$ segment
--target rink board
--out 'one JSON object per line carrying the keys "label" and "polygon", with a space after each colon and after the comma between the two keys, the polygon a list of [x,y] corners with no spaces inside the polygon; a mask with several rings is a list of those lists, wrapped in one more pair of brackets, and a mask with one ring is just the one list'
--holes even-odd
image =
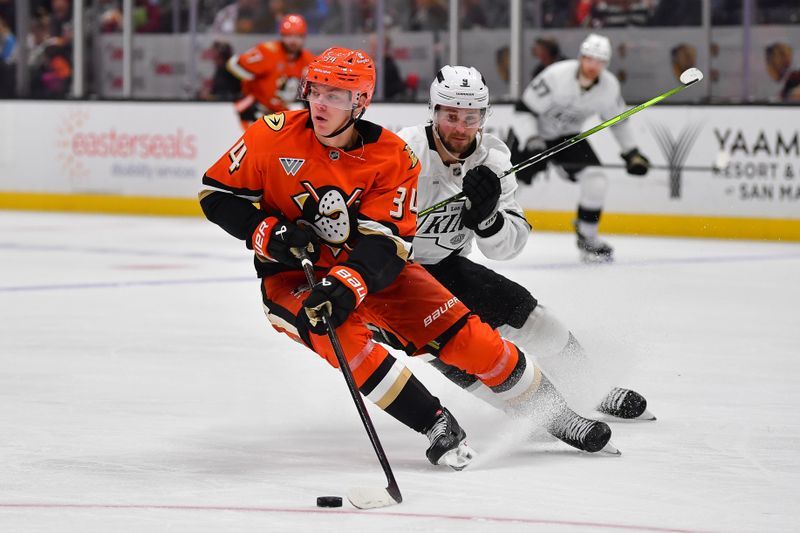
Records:
{"label": "rink board", "polygon": [[[202,172],[218,157],[228,151],[241,132],[233,108],[228,104],[174,103],[42,102],[1,102],[0,113],[0,208],[12,209],[184,215],[199,215],[196,197]],[[797,108],[772,106],[658,106],[649,108],[629,119],[641,150],[656,167],[644,178],[628,177],[620,167],[619,149],[610,130],[599,132],[588,140],[603,163],[614,167],[595,169],[608,175],[610,186],[601,229],[614,233],[789,240],[800,240],[800,145]],[[519,199],[536,230],[570,230],[579,188],[550,169],[539,175],[532,186],[521,186]],[[373,105],[366,117],[393,130],[427,120],[427,106],[417,104]],[[486,129],[504,139],[513,120],[511,106],[494,106]],[[728,166],[716,170],[711,167],[724,159]],[[595,117],[586,122],[587,129],[601,120]],[[679,167],[702,167],[702,170],[686,170]]]}

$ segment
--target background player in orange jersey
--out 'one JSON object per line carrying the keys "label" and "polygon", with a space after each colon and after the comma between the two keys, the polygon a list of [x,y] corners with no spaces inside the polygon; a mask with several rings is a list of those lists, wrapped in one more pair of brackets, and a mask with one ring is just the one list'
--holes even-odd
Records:
{"label": "background player in orange jersey", "polygon": [[[608,444],[611,429],[604,423],[584,419],[569,409],[546,377],[513,345],[480,320],[419,265],[409,262],[416,223],[415,199],[419,165],[416,156],[396,134],[360,119],[371,100],[375,83],[375,65],[364,52],[332,47],[313,60],[301,85],[301,97],[309,102],[309,110],[279,112],[259,119],[205,174],[199,200],[207,217],[254,250],[265,312],[274,328],[312,349],[336,368],[337,362],[320,316],[323,308],[329,313],[361,393],[405,425],[428,436],[430,443],[426,455],[433,464],[446,464],[459,469],[469,464],[474,452],[465,444],[466,434],[454,418],[414,375],[374,340],[366,323],[373,323],[395,334],[407,346],[415,346],[474,376],[520,413],[543,412],[550,427],[582,427],[573,440],[562,431],[562,440],[587,451],[598,451]],[[309,289],[297,255],[305,248],[323,280]]]}
{"label": "background player in orange jersey", "polygon": [[297,14],[289,14],[284,17],[279,24],[281,40],[262,42],[240,55],[234,55],[228,60],[227,69],[242,82],[242,92],[244,97],[235,104],[244,128],[266,114],[289,109],[296,98],[299,83],[307,66],[314,57],[311,52],[303,48],[308,28],[303,17]]}

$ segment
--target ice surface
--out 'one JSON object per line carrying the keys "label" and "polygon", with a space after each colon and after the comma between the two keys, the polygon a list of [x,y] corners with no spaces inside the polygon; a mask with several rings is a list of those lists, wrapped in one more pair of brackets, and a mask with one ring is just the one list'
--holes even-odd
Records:
{"label": "ice surface", "polygon": [[342,495],[355,486],[385,486],[385,482],[341,376],[322,361],[267,326],[247,250],[220,229],[201,219],[98,216],[0,212],[0,532],[147,532],[292,531],[458,532],[599,531],[792,531],[798,524],[797,486],[800,481],[800,408],[799,246],[795,244],[613,237],[618,262],[608,267],[579,265],[572,235],[535,233],[524,254],[510,263],[489,263],[525,285],[569,326],[593,357],[592,373],[561,385],[584,410],[611,384],[633,387],[646,394],[657,423],[611,423],[621,458],[588,456],[516,423],[453,386],[419,360],[408,364],[459,418],[480,458],[462,473],[430,466],[424,456],[427,441],[371,406],[372,416],[402,491],[405,503],[383,510],[317,509],[314,500],[318,495]]}

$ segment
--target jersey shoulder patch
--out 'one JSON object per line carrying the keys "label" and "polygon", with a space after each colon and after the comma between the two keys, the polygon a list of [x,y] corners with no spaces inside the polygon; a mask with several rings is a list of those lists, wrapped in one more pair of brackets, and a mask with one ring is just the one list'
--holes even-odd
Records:
{"label": "jersey shoulder patch", "polygon": [[285,122],[285,115],[283,112],[279,112],[264,116],[263,119],[266,124],[271,130],[275,131],[279,131],[284,128]]}
{"label": "jersey shoulder patch", "polygon": [[405,143],[404,148],[410,160],[409,170],[415,168],[418,164],[419,160],[411,147]]}

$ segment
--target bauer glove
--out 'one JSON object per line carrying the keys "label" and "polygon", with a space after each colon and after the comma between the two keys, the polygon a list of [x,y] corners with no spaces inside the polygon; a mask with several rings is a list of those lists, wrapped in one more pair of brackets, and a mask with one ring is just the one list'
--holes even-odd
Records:
{"label": "bauer glove", "polygon": [[276,262],[295,267],[300,267],[300,250],[305,249],[312,263],[318,261],[320,254],[319,240],[315,233],[309,228],[300,227],[293,223],[280,220],[276,217],[272,216],[263,220],[256,228],[252,237],[252,246],[258,258],[263,262]]}
{"label": "bauer glove", "polygon": [[649,170],[650,164],[649,160],[640,153],[637,148],[631,150],[621,155],[621,157],[626,161],[626,170],[628,174],[638,176],[644,176]]}
{"label": "bauer glove", "polygon": [[463,179],[462,189],[468,200],[462,213],[463,222],[466,227],[473,230],[477,230],[479,225],[495,212],[501,192],[500,180],[494,172],[483,164],[468,171]]}
{"label": "bauer glove", "polygon": [[298,318],[303,322],[310,331],[317,334],[324,334],[326,330],[326,325],[323,319],[323,309],[330,318],[330,325],[335,329],[345,322],[351,314],[363,301],[367,294],[367,288],[361,275],[352,268],[344,265],[338,265],[331,268],[326,276],[312,288],[310,293],[304,302]]}

